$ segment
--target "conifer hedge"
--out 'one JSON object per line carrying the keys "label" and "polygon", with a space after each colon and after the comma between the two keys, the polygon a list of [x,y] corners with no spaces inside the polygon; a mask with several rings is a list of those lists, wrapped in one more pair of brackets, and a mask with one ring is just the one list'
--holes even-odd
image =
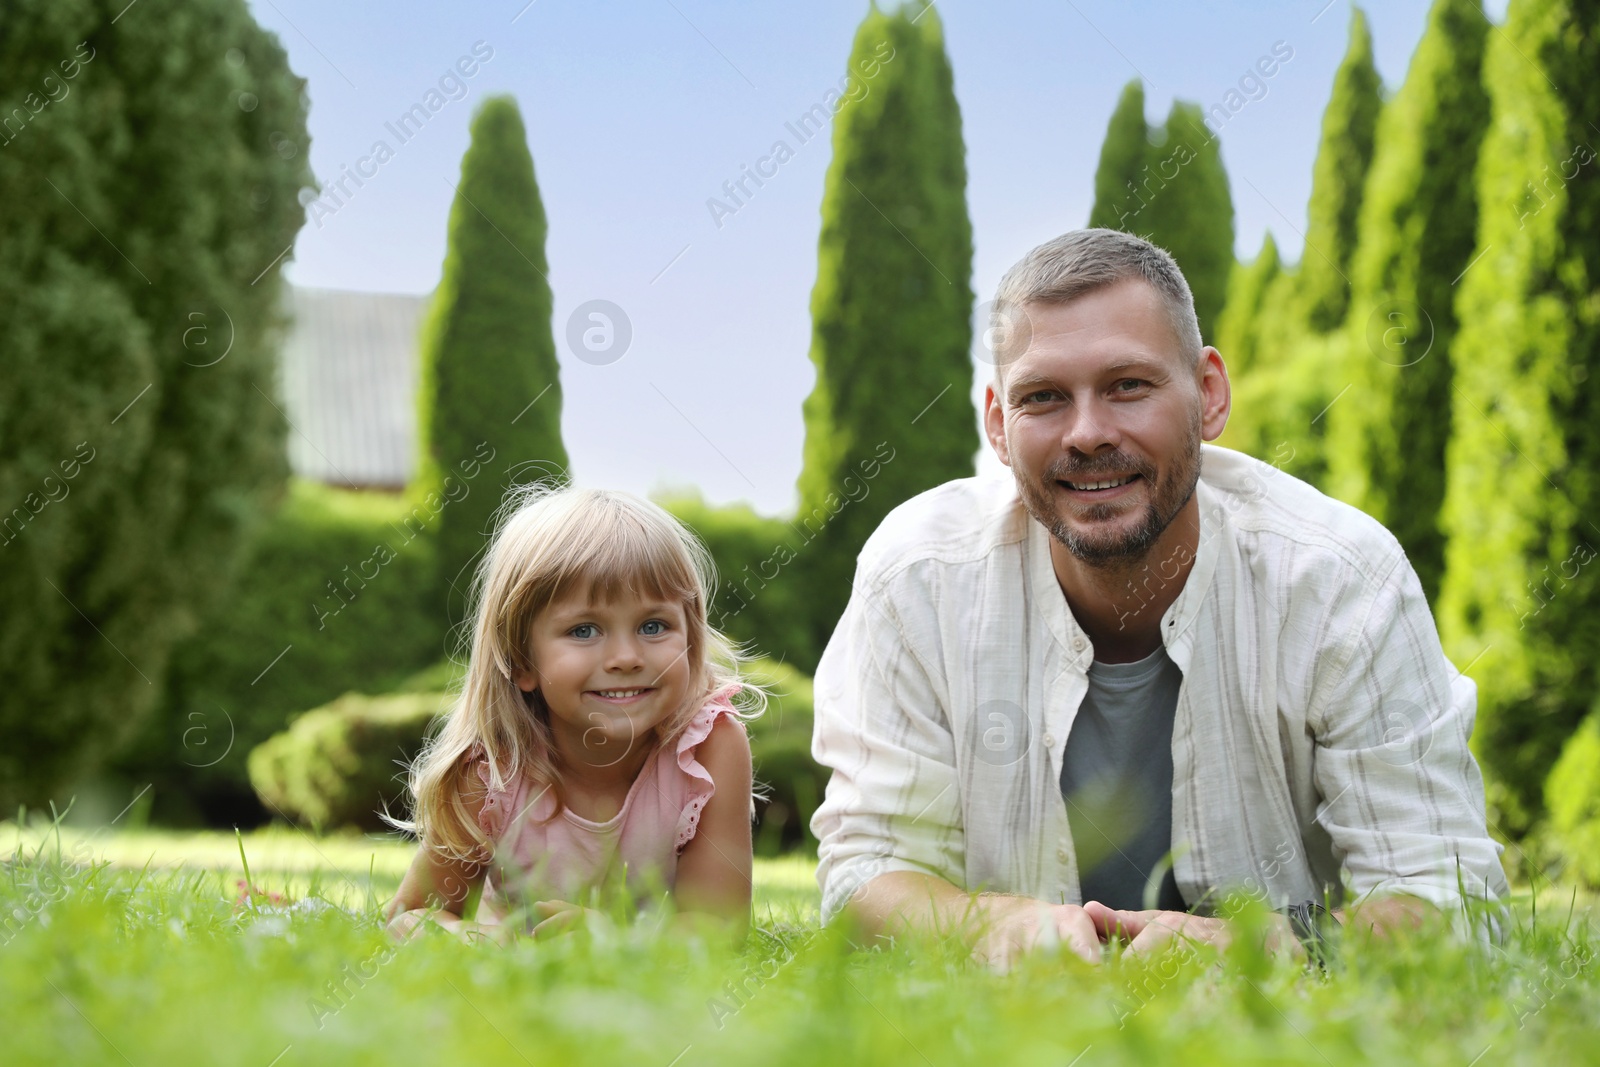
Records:
{"label": "conifer hedge", "polygon": [[288,476],[274,374],[282,263],[305,216],[297,193],[310,182],[304,89],[275,37],[258,27],[243,0],[204,0],[123,8],[87,0],[15,0],[5,6],[0,52],[0,322],[6,353],[0,368],[0,647],[0,811],[54,799],[137,731],[159,698],[171,650],[228,591],[240,551]]}
{"label": "conifer hedge", "polygon": [[1359,238],[1350,271],[1353,289],[1347,325],[1351,392],[1330,411],[1329,491],[1383,521],[1400,540],[1431,602],[1436,597],[1444,565],[1444,541],[1438,518],[1445,491],[1444,461],[1451,425],[1451,349],[1456,336],[1455,283],[1474,253],[1478,204],[1474,184],[1462,176],[1472,174],[1488,118],[1488,100],[1481,83],[1482,54],[1489,27],[1479,0],[1436,0],[1404,83],[1382,113],[1360,217]]}
{"label": "conifer hedge", "polygon": [[1596,180],[1596,118],[1600,112],[1600,2],[1571,0],[1512,0],[1503,29],[1490,35],[1484,63],[1491,115],[1477,170],[1477,259],[1459,285],[1453,419],[1442,524],[1448,540],[1439,612],[1447,649],[1479,684],[1479,715],[1474,748],[1500,784],[1491,793],[1505,831],[1525,830],[1541,811],[1544,776],[1589,709],[1600,682],[1600,527],[1600,410],[1593,381],[1600,366],[1600,315],[1596,315],[1596,279],[1600,279],[1600,180]]}

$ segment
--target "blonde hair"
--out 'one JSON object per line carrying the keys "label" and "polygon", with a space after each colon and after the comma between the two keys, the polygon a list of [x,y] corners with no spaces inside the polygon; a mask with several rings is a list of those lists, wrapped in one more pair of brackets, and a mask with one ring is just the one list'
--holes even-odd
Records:
{"label": "blonde hair", "polygon": [[549,710],[540,691],[525,695],[514,680],[519,673],[532,672],[531,641],[535,619],[550,604],[577,593],[609,601],[624,595],[648,595],[684,605],[691,698],[655,730],[656,745],[674,744],[711,693],[735,681],[744,685],[741,718],[758,716],[767,704],[765,690],[740,675],[746,652],[708,623],[708,594],[716,587],[715,564],[699,539],[661,506],[627,493],[542,482],[514,489],[500,510],[496,534],[474,575],[469,658],[462,689],[445,715],[443,728],[426,743],[410,768],[413,820],[388,822],[416,834],[423,845],[459,862],[481,862],[492,854],[492,843],[471,818],[461,796],[470,770],[466,756],[475,744],[482,744],[494,790],[508,789],[523,775],[550,787],[561,809],[561,776],[551,741]]}

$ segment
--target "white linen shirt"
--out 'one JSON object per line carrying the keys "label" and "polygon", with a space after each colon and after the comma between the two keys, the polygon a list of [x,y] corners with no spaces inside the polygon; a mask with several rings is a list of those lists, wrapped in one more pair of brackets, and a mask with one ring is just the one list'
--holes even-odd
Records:
{"label": "white linen shirt", "polygon": [[[1232,888],[1257,893],[1274,908],[1305,900],[1402,891],[1448,907],[1461,895],[1503,897],[1508,891],[1496,844],[1486,832],[1482,776],[1467,746],[1476,711],[1476,686],[1446,659],[1419,581],[1395,538],[1376,520],[1268,464],[1231,450],[1203,444],[1198,547],[1185,586],[1160,620],[1163,643],[1183,674],[1173,730],[1172,847],[1175,879],[1191,909],[1205,911]],[[1056,903],[1083,903],[1060,776],[1064,748],[1085,692],[1094,649],[1070,610],[1052,567],[1048,531],[1029,515],[1008,472],[947,482],[894,508],[859,553],[852,596],[816,670],[813,755],[832,771],[824,801],[812,816],[825,923],[873,876],[899,870],[929,873],[962,888],[1019,894]],[[1153,567],[1137,581],[1152,595],[1178,573],[1172,563]]]}

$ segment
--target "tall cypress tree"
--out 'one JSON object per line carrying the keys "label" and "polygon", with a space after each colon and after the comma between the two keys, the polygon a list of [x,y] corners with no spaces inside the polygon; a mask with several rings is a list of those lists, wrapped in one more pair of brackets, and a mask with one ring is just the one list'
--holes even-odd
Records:
{"label": "tall cypress tree", "polygon": [[1216,342],[1232,377],[1237,379],[1249,374],[1256,363],[1261,344],[1260,318],[1268,289],[1281,274],[1282,268],[1278,247],[1269,230],[1265,235],[1258,255],[1248,264],[1236,263],[1230,274],[1227,299],[1216,330]]}
{"label": "tall cypress tree", "polygon": [[437,528],[439,580],[452,621],[460,619],[475,560],[486,546],[494,514],[510,485],[566,471],[568,459],[559,433],[562,395],[551,327],[552,304],[545,251],[547,223],[519,110],[511,96],[488,97],[476,111],[449,220],[447,253],[422,342],[419,435],[423,452],[412,515]]}
{"label": "tall cypress tree", "polygon": [[1444,464],[1451,423],[1451,347],[1455,337],[1454,283],[1473,257],[1477,214],[1476,189],[1463,175],[1473,174],[1489,111],[1480,73],[1488,25],[1479,0],[1436,0],[1403,85],[1383,111],[1361,213],[1358,244],[1351,271],[1352,291],[1349,321],[1351,395],[1329,412],[1329,436],[1339,444],[1329,452],[1330,490],[1384,522],[1401,541],[1431,601],[1443,577],[1444,543],[1438,516],[1445,492]]}
{"label": "tall cypress tree", "polygon": [[1129,230],[1143,203],[1138,187],[1147,163],[1149,130],[1145,117],[1145,96],[1141,79],[1133,78],[1124,88],[1112,113],[1103,142],[1095,176],[1095,197],[1088,223],[1088,227]]}
{"label": "tall cypress tree", "polygon": [[1145,121],[1143,83],[1135,78],[1125,87],[1109,123],[1096,172],[1094,201],[1088,225],[1116,229],[1142,236],[1171,252],[1190,285],[1202,334],[1208,342],[1213,341],[1233,265],[1234,209],[1217,138],[1205,125],[1199,105],[1175,100],[1165,125],[1151,129]]}
{"label": "tall cypress tree", "polygon": [[1324,112],[1320,144],[1315,162],[1304,249],[1299,270],[1300,296],[1308,325],[1317,332],[1330,331],[1342,323],[1348,299],[1348,274],[1351,257],[1356,244],[1358,218],[1366,177],[1373,155],[1377,122],[1382,108],[1382,83],[1374,65],[1370,32],[1362,9],[1352,6],[1348,49],[1337,71],[1330,101]]}
{"label": "tall cypress tree", "polygon": [[1145,210],[1151,240],[1170,251],[1190,286],[1202,336],[1208,343],[1214,341],[1234,262],[1234,211],[1228,179],[1221,159],[1219,139],[1205,124],[1199,105],[1175,100],[1165,123],[1150,146],[1150,169],[1162,183]]}
{"label": "tall cypress tree", "polygon": [[1454,349],[1455,396],[1443,520],[1448,542],[1439,611],[1447,648],[1479,684],[1476,751],[1501,782],[1492,794],[1508,831],[1524,829],[1539,812],[1542,778],[1600,690],[1600,528],[1600,409],[1592,379],[1600,379],[1600,317],[1595,314],[1595,279],[1600,278],[1600,181],[1594,180],[1600,137],[1591,124],[1600,110],[1600,2],[1588,0],[1512,0],[1502,31],[1491,35],[1483,65],[1492,111],[1477,170],[1477,261],[1465,272],[1456,306],[1460,324]]}
{"label": "tall cypress tree", "polygon": [[[306,214],[296,194],[310,182],[304,89],[276,38],[256,24],[243,0],[200,0],[188,5],[147,5],[120,19],[116,8],[86,0],[17,0],[6,5],[0,45],[0,313],[0,582],[0,811],[68,799],[60,791],[133,737],[159,701],[170,652],[229,591],[241,553],[286,481],[285,428],[273,385],[281,317],[281,267]],[[183,744],[176,732],[164,739],[173,751]]]}
{"label": "tall cypress tree", "polygon": [[834,118],[832,159],[825,182],[817,280],[812,294],[814,387],[804,404],[806,435],[796,532],[813,601],[818,649],[830,634],[849,595],[856,554],[888,511],[909,497],[954,478],[972,475],[979,441],[976,420],[967,399],[971,382],[972,236],[965,198],[966,174],[960,116],[938,10],[925,6],[888,13],[873,8],[857,30],[848,71],[868,87],[865,96],[842,105]]}

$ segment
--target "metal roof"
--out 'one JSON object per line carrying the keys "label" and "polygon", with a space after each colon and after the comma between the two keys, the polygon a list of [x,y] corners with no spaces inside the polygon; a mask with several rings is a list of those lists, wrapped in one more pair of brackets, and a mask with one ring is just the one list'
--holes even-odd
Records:
{"label": "metal roof", "polygon": [[400,489],[407,483],[416,467],[418,359],[419,329],[430,297],[290,287],[287,298],[293,319],[281,350],[281,386],[289,423],[288,452],[294,474],[343,487]]}

